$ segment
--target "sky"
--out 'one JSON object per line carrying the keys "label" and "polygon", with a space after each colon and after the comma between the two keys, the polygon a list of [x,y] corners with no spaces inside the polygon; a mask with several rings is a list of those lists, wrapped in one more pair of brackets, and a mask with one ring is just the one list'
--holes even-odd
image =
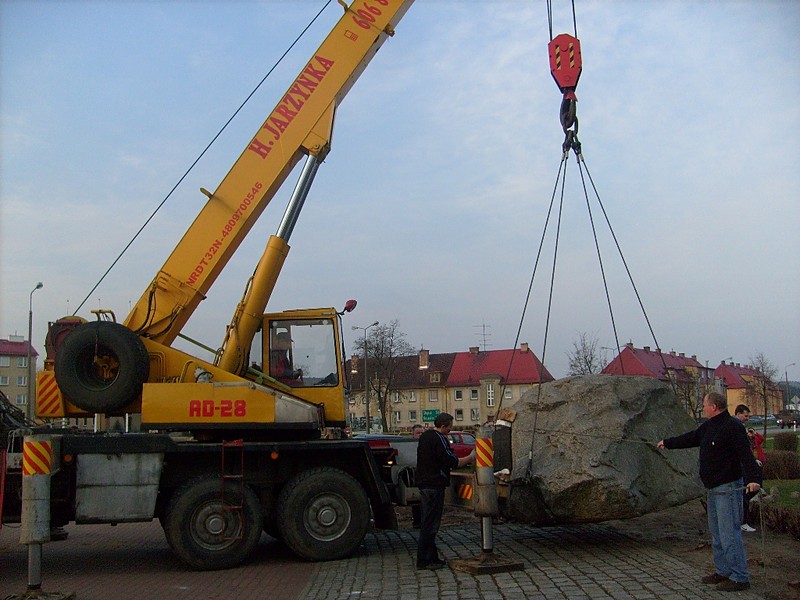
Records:
{"label": "sky", "polygon": [[[351,352],[360,326],[397,320],[410,345],[436,353],[508,348],[526,341],[556,377],[565,376],[572,344],[585,332],[609,349],[617,346],[575,156],[567,162],[557,254],[552,219],[524,315],[530,280],[561,161],[560,93],[549,72],[546,2],[417,0],[337,110],[332,150],[321,167],[290,242],[292,248],[266,310],[342,305],[351,297],[359,303],[343,324]],[[800,107],[800,3],[789,1],[574,1],[583,61],[577,109],[583,158],[625,259],[618,255],[593,193],[589,196],[619,342],[683,352],[715,367],[723,359],[744,364],[761,352],[784,378],[800,380]],[[90,290],[213,137],[321,8],[325,0],[208,2],[170,1],[1,1],[0,6],[0,337],[26,334],[32,297],[34,347],[43,354],[47,322],[75,312],[88,319],[95,308],[111,308],[122,321],[204,204],[199,188],[214,189],[342,13],[334,1],[268,78],[94,292]],[[297,176],[293,172],[183,330],[189,336],[216,348],[269,235],[275,232]],[[570,1],[553,0],[553,33],[574,33]]]}

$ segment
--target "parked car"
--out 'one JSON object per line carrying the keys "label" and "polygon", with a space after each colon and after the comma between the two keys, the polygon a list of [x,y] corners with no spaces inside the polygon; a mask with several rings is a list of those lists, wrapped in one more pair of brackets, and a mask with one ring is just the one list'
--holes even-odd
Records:
{"label": "parked car", "polygon": [[469,455],[475,447],[476,443],[475,437],[471,432],[457,431],[452,431],[447,435],[452,449],[456,455],[459,458]]}

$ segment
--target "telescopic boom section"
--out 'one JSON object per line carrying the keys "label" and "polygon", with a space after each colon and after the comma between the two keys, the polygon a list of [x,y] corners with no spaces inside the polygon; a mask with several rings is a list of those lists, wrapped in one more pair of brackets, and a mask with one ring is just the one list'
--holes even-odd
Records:
{"label": "telescopic boom section", "polygon": [[[349,7],[339,0],[346,11],[270,114],[213,194],[206,192],[208,201],[125,320],[125,325],[140,335],[166,345],[172,343],[281,185],[303,155],[316,155],[323,160],[329,149],[334,112],[336,108],[411,5],[414,0],[355,0]],[[238,343],[248,346],[251,340],[240,339]],[[269,298],[263,298],[264,308]]]}

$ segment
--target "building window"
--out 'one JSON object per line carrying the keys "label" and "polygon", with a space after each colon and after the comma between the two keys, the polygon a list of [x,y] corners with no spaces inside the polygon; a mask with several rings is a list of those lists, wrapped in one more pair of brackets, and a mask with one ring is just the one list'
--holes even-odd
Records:
{"label": "building window", "polygon": [[16,404],[20,405],[24,405],[27,404],[27,398],[26,394],[17,394],[16,397]]}
{"label": "building window", "polygon": [[458,401],[462,401],[463,399],[463,394],[462,390],[456,390],[455,393],[455,400]]}
{"label": "building window", "polygon": [[463,421],[463,409],[458,408],[460,409],[455,409],[455,420],[458,421]]}
{"label": "building window", "polygon": [[415,410],[410,410],[408,414],[409,414],[409,421],[412,422],[416,422],[417,418],[417,411]]}
{"label": "building window", "polygon": [[435,390],[428,390],[428,401],[431,402],[438,402],[438,389],[433,389]]}
{"label": "building window", "polygon": [[393,422],[395,423],[399,423],[401,420],[401,412],[399,411],[393,411]]}
{"label": "building window", "polygon": [[512,390],[510,386],[505,387],[504,395],[504,399],[508,400],[512,399]]}
{"label": "building window", "polygon": [[416,393],[415,391],[411,391],[407,394],[409,394],[409,402],[416,402]]}
{"label": "building window", "polygon": [[399,392],[395,391],[392,395],[393,397],[393,401],[394,403],[398,403],[401,402],[401,395]]}
{"label": "building window", "polygon": [[17,359],[17,367],[23,368],[28,366],[27,361],[27,356],[19,356]]}
{"label": "building window", "polygon": [[474,421],[480,421],[480,410],[477,408],[472,408],[471,411],[471,420]]}
{"label": "building window", "polygon": [[9,377],[7,376],[0,376],[0,386],[8,386],[9,384]]}
{"label": "building window", "polygon": [[476,401],[479,399],[478,392],[478,390],[476,389],[471,389],[470,392],[471,397],[470,395],[471,400]]}
{"label": "building window", "polygon": [[27,378],[28,380],[27,376],[17,376],[17,386],[26,386],[28,383]]}
{"label": "building window", "polygon": [[441,373],[436,372],[430,374],[430,382],[433,383],[437,383],[441,381]]}
{"label": "building window", "polygon": [[0,367],[9,367],[10,365],[10,357],[8,356],[0,356]]}
{"label": "building window", "polygon": [[495,401],[494,384],[488,383],[486,389],[487,400],[486,402],[489,407],[494,406]]}

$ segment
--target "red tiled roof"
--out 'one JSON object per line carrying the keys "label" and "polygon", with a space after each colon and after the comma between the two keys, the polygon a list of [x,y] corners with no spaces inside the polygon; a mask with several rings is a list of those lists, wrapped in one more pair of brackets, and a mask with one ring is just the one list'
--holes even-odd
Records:
{"label": "red tiled roof", "polygon": [[[396,357],[393,386],[396,389],[466,386],[479,384],[481,378],[488,375],[497,375],[503,384],[532,384],[539,383],[540,368],[544,382],[555,380],[531,350],[498,350],[493,351],[428,354],[428,369],[419,369],[420,360],[419,355]],[[351,388],[357,391],[364,388],[362,361],[358,361],[360,369],[358,373],[349,373]],[[432,383],[430,377],[432,373],[441,373],[440,382]],[[369,373],[374,373],[373,359],[369,359],[368,367]],[[512,370],[509,374],[509,363],[513,355]],[[350,359],[345,365],[350,372]]]}
{"label": "red tiled roof", "polygon": [[[0,355],[9,356],[27,356],[28,350],[28,341],[19,341],[0,340]],[[35,349],[31,345],[31,356],[35,357],[39,356]]]}
{"label": "red tiled roof", "polygon": [[[762,373],[751,366],[746,365],[742,366],[738,364],[728,364],[722,363],[715,370],[715,376],[724,380],[726,386],[730,389],[743,389],[749,387],[748,381],[742,376],[753,378],[763,377]],[[769,387],[776,387],[771,381]]]}
{"label": "red tiled roof", "polygon": [[687,366],[697,369],[705,368],[696,358],[683,356],[669,352],[663,352],[646,348],[640,349],[629,346],[625,346],[618,356],[602,370],[603,374],[632,376],[636,375],[650,377],[669,382],[668,371],[674,372],[677,381],[684,381],[688,380],[685,369]]}
{"label": "red tiled roof", "polygon": [[542,381],[546,382],[555,380],[531,350],[523,351],[518,349],[510,350],[467,352],[457,353],[447,381],[447,386],[474,385],[479,383],[481,378],[488,375],[499,375],[502,384],[513,384],[540,383],[540,372]]}
{"label": "red tiled roof", "polygon": [[430,381],[430,373],[440,373],[440,381],[434,384],[440,386],[445,386],[449,376],[456,353],[443,353],[441,354],[429,354],[428,361],[428,369],[419,369],[420,360],[418,355],[403,357],[404,362],[399,367],[396,373],[395,383],[397,388],[414,388],[429,387],[435,385]]}

